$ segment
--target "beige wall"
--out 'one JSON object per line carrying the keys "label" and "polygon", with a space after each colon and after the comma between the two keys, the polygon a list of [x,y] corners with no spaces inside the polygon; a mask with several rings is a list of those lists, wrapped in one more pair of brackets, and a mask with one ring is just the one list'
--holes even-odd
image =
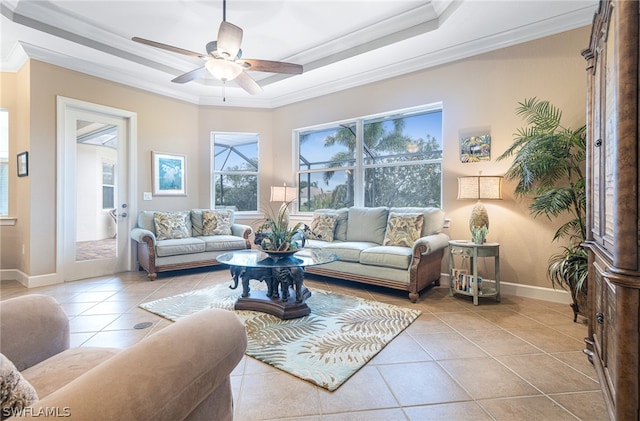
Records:
{"label": "beige wall", "polygon": [[[260,182],[258,203],[261,204],[269,201],[269,188],[271,181],[271,175],[273,171],[271,166],[272,158],[271,153],[274,140],[272,136],[273,126],[271,110],[246,108],[240,109],[217,107],[201,107],[199,113],[199,131],[200,153],[198,159],[198,165],[202,170],[200,175],[201,179],[200,202],[202,206],[209,206],[211,200],[209,176],[210,172],[210,132],[233,132],[258,133],[260,141],[259,146],[259,162]],[[242,219],[242,223],[254,225],[257,215]]]}
{"label": "beige wall", "polygon": [[[20,99],[30,90],[30,105],[26,112],[30,117],[29,131],[30,148],[30,193],[31,201],[29,223],[30,231],[25,233],[22,240],[31,256],[30,263],[19,268],[30,276],[50,274],[55,272],[56,254],[56,159],[56,96],[62,96],[116,108],[136,112],[138,120],[138,172],[136,176],[139,209],[159,209],[176,210],[200,206],[199,195],[200,171],[195,163],[200,152],[200,143],[198,137],[198,106],[190,104],[104,80],[37,61],[30,60],[29,89],[21,90],[19,94]],[[141,201],[142,192],[151,190],[151,150],[184,154],[187,158],[187,180],[188,197],[156,197],[150,202]],[[18,268],[15,259],[3,261],[3,269]],[[23,213],[18,213],[18,225],[23,224]],[[25,111],[18,107],[18,112],[21,116]]]}
{"label": "beige wall", "polygon": [[31,177],[17,177],[16,158],[17,154],[26,151],[30,152],[30,130],[29,126],[30,116],[29,112],[30,100],[30,63],[26,63],[18,73],[0,73],[0,107],[9,109],[9,215],[18,218],[14,225],[0,227],[0,269],[17,269],[27,273],[30,260],[30,252],[28,239],[31,228],[30,219],[30,195]]}
{"label": "beige wall", "polygon": [[[502,153],[512,141],[512,133],[523,124],[514,114],[517,102],[532,96],[550,100],[564,111],[566,124],[573,126],[584,124],[585,104],[585,65],[579,53],[588,40],[589,28],[584,28],[384,81],[301,102],[273,110],[208,107],[193,105],[32,60],[29,66],[30,86],[17,84],[19,91],[8,97],[15,108],[16,97],[30,91],[26,108],[32,163],[38,169],[28,178],[31,201],[29,222],[20,240],[30,245],[31,263],[26,265],[10,252],[2,252],[2,268],[19,268],[31,276],[55,271],[55,169],[56,96],[60,95],[135,112],[138,117],[138,209],[161,209],[174,210],[209,206],[209,160],[211,131],[234,131],[258,133],[260,137],[261,204],[266,203],[270,184],[294,183],[291,131],[296,128],[436,102],[443,102],[444,176],[443,206],[453,225],[446,231],[454,238],[469,238],[467,222],[473,203],[456,201],[456,176],[477,174],[481,170],[486,175],[503,174],[508,166],[507,162],[496,163],[495,157]],[[486,203],[491,219],[488,240],[500,242],[503,281],[548,287],[544,272],[549,255],[558,248],[550,243],[556,225],[529,217],[527,203],[513,200],[512,186],[506,185],[502,202]],[[182,153],[187,156],[187,197],[155,198],[150,202],[142,201],[142,192],[151,190],[151,151]],[[489,128],[492,138],[492,161],[487,163],[463,164],[459,162],[458,144],[460,135]],[[2,239],[9,230],[2,226]],[[0,101],[5,102],[4,89]]]}
{"label": "beige wall", "polygon": [[[9,173],[12,174],[16,168],[13,158],[16,154],[17,147],[17,113],[10,110],[16,110],[17,104],[17,89],[18,77],[17,73],[0,73],[0,107],[9,110],[9,134],[10,138],[9,153]],[[10,244],[15,244],[18,237],[18,227],[13,225],[0,227],[0,268],[4,268],[6,264],[11,263],[12,267],[17,268],[17,260],[16,247],[9,247]],[[10,215],[16,215],[17,201],[16,183],[18,178],[12,176],[9,180],[9,211]]]}
{"label": "beige wall", "polygon": [[[513,133],[524,124],[514,113],[518,102],[533,96],[549,100],[564,111],[564,121],[568,126],[577,127],[585,122],[586,81],[584,61],[580,54],[589,39],[589,27],[504,49],[445,65],[280,108],[274,112],[274,150],[288,150],[292,129],[437,102],[443,102],[443,208],[451,222],[451,228],[445,231],[454,239],[470,239],[468,220],[473,202],[457,201],[457,176],[477,175],[479,170],[485,175],[503,175],[510,164],[506,161],[496,162],[495,158],[504,152],[513,140]],[[503,281],[548,287],[545,272],[547,259],[559,249],[551,240],[558,224],[549,222],[545,219],[534,220],[529,214],[526,202],[514,200],[513,185],[506,184],[503,193],[504,201],[484,202],[490,217],[488,240],[501,243],[501,273]],[[487,129],[491,135],[491,162],[461,164],[458,149],[460,136]],[[285,152],[277,157],[277,168],[292,168],[294,164]],[[492,262],[487,260],[485,269],[491,272]],[[443,273],[448,271],[446,259],[443,265]],[[286,182],[295,181],[292,175]]]}

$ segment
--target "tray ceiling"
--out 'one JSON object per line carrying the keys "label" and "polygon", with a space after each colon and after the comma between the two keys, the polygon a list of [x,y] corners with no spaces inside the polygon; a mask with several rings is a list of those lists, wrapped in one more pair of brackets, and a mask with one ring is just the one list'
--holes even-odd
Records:
{"label": "tray ceiling", "polygon": [[205,45],[216,38],[222,15],[222,1],[183,0],[139,1],[115,1],[83,0],[63,1],[3,0],[0,6],[0,70],[17,71],[28,57],[128,85],[198,104],[271,108],[419,70],[590,24],[597,7],[596,0],[530,1],[439,0],[433,1],[386,0],[227,0],[227,20],[245,30],[242,45],[243,57],[293,62],[304,66],[304,74],[295,76],[250,72],[263,88],[263,93],[251,96],[231,82],[224,84],[210,76],[182,85],[169,82],[174,77],[203,65],[200,59],[175,54],[131,41],[131,37],[137,36],[197,52],[205,52]]}

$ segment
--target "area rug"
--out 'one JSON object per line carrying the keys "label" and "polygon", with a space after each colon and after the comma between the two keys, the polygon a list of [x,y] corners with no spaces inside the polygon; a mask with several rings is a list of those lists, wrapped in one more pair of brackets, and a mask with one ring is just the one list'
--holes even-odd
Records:
{"label": "area rug", "polygon": [[[369,361],[420,315],[420,311],[311,288],[312,295],[306,302],[311,309],[311,315],[286,321],[265,313],[250,311],[235,311],[246,326],[248,340],[246,354],[330,391],[334,391]],[[173,321],[207,308],[219,308],[233,311],[235,302],[241,293],[241,288],[232,291],[225,283],[212,287],[198,290],[141,304],[141,308]],[[261,283],[251,282],[252,292],[266,287]]]}

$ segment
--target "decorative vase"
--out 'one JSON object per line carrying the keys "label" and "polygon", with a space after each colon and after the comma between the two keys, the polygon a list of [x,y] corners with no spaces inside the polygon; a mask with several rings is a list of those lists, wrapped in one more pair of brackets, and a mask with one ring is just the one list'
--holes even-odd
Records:
{"label": "decorative vase", "polygon": [[474,206],[471,213],[469,221],[469,226],[471,231],[475,228],[480,228],[485,227],[488,231],[489,223],[489,219],[487,211],[482,202],[478,201]]}
{"label": "decorative vase", "polygon": [[488,232],[487,226],[484,226],[480,227],[473,227],[471,228],[472,238],[475,244],[483,244],[485,241],[487,232]]}

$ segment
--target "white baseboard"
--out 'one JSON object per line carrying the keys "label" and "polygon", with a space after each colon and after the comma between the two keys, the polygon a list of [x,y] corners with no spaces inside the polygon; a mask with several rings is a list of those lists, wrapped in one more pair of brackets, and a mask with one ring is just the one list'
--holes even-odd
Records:
{"label": "white baseboard", "polygon": [[[520,297],[536,299],[551,302],[565,304],[572,304],[572,299],[570,294],[567,290],[534,286],[518,284],[506,282],[500,282],[501,294],[511,295]],[[449,278],[448,274],[441,274],[441,285],[449,286]]]}
{"label": "white baseboard", "polygon": [[0,280],[16,280],[25,287],[30,288],[38,287],[62,283],[64,281],[55,273],[51,274],[30,276],[17,269],[10,269],[8,270],[0,270]]}
{"label": "white baseboard", "polygon": [[16,269],[4,269],[0,271],[0,280],[15,280],[24,286],[28,288],[28,276],[20,270]]}
{"label": "white baseboard", "polygon": [[[535,299],[551,302],[566,304],[571,304],[572,300],[570,294],[565,290],[518,284],[506,282],[500,282],[501,292],[503,294]],[[7,270],[0,270],[0,280],[16,280],[26,287],[31,288],[56,284],[63,283],[63,282],[56,273],[50,274],[33,276],[29,276],[17,269],[11,269]],[[441,285],[445,286],[449,285],[449,279],[448,274],[441,274]]]}

